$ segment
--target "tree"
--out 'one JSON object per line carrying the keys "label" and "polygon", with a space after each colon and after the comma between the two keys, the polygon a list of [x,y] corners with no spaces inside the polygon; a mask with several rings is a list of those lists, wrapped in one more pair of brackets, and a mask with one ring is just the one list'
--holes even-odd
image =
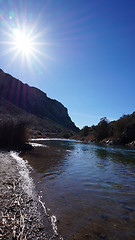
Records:
{"label": "tree", "polygon": [[104,118],[101,118],[99,123],[98,124],[95,128],[94,134],[97,140],[100,141],[108,137],[109,123],[107,118],[106,117],[102,117]]}
{"label": "tree", "polygon": [[85,136],[84,137],[88,136],[89,132],[89,128],[90,129],[88,126],[84,126],[81,131],[81,136]]}

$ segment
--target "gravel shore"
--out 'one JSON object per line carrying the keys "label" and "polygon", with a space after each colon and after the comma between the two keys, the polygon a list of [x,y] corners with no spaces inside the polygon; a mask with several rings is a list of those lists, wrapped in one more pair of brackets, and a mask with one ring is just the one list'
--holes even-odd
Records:
{"label": "gravel shore", "polygon": [[44,211],[39,200],[37,195],[35,191],[33,182],[29,175],[29,171],[27,166],[26,166],[24,161],[18,163],[19,157],[18,158],[18,162],[12,155],[17,153],[2,151],[0,153],[0,239],[21,240],[30,240],[34,239],[45,240],[55,240],[60,238],[53,229],[52,223],[50,218]]}

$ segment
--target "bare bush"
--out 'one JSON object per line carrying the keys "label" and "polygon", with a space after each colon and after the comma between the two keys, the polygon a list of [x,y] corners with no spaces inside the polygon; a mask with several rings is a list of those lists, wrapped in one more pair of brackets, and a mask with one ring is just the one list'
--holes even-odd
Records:
{"label": "bare bush", "polygon": [[28,139],[27,126],[27,122],[23,119],[20,118],[22,117],[16,117],[16,118],[10,115],[0,115],[0,146],[3,147],[20,147],[24,145],[27,141]]}

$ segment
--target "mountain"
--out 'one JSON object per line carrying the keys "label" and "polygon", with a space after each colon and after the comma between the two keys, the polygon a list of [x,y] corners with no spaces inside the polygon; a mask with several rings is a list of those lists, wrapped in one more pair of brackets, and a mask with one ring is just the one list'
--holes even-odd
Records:
{"label": "mountain", "polygon": [[61,103],[56,100],[47,97],[46,93],[35,87],[31,87],[27,84],[22,83],[21,81],[4,72],[4,71],[0,69],[0,113],[10,114],[13,116],[17,115],[29,120],[31,127],[35,130],[43,132],[58,133],[64,132],[69,133],[67,132],[74,133],[79,130],[71,120],[68,114],[67,108],[64,107]]}

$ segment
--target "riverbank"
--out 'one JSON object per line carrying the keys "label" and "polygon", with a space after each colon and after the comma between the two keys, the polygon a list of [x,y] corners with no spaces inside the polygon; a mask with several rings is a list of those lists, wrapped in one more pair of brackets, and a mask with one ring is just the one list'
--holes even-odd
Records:
{"label": "riverbank", "polygon": [[11,152],[1,151],[0,154],[0,183],[1,181],[0,190],[0,239],[8,239],[17,240],[15,239],[24,240],[30,240],[34,239],[55,240],[59,238],[54,231],[52,225],[50,217],[45,213],[42,207],[37,195],[35,191],[33,182],[29,175],[29,170],[26,164],[15,152]]}
{"label": "riverbank", "polygon": [[125,146],[133,148],[135,148],[135,141],[132,141],[126,144],[122,142],[119,138],[111,138],[113,137],[103,139],[102,141],[97,141],[93,135],[87,136],[83,136],[83,137],[78,134],[79,135],[77,135],[70,137],[71,140],[75,140],[80,141],[93,143],[98,144],[102,144],[116,146]]}

